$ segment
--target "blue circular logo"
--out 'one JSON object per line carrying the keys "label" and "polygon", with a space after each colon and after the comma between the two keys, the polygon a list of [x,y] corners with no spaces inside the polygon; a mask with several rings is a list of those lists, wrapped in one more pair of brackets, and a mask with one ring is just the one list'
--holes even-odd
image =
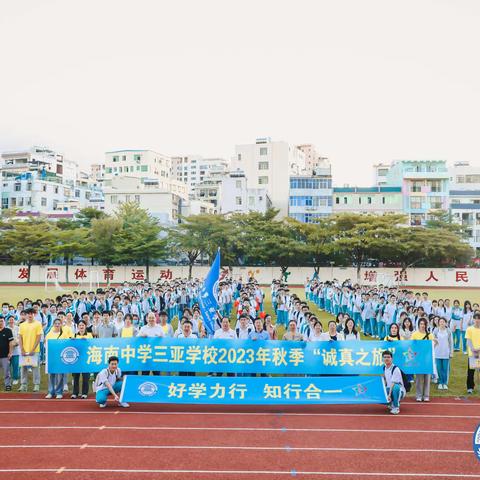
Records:
{"label": "blue circular logo", "polygon": [[148,397],[154,396],[157,392],[157,387],[154,383],[150,382],[143,382],[143,383],[139,385],[138,390],[139,394],[143,396]]}
{"label": "blue circular logo", "polygon": [[63,362],[64,363],[68,365],[72,365],[76,363],[78,361],[79,357],[79,352],[76,348],[72,347],[66,347],[66,348],[62,350],[60,357]]}
{"label": "blue circular logo", "polygon": [[479,459],[480,461],[480,424],[479,424],[476,429],[473,436],[473,449],[475,454],[478,460]]}

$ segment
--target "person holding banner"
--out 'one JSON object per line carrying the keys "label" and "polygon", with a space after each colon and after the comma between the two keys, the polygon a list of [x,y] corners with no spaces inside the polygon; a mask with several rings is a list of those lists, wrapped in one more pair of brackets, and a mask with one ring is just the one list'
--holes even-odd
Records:
{"label": "person holding banner", "polygon": [[[431,375],[427,374],[415,374],[416,394],[416,402],[429,402],[430,387]],[[428,322],[426,318],[423,317],[418,320],[417,329],[411,336],[411,340],[426,340],[430,341],[433,340],[433,335],[428,332]]]}
{"label": "person holding banner", "polygon": [[39,363],[40,343],[43,333],[43,329],[41,323],[34,318],[35,314],[35,310],[31,307],[26,310],[27,318],[25,322],[21,323],[19,327],[19,343],[21,354],[20,360],[21,374],[21,385],[19,391],[23,392],[27,392],[28,376],[28,369],[32,367],[33,377],[33,392],[38,392],[40,388],[40,372]]}
{"label": "person holding banner", "polygon": [[473,325],[468,327],[465,334],[467,343],[468,351],[467,380],[467,393],[472,395],[475,387],[474,377],[475,371],[480,368],[480,313],[475,313],[473,316]]}
{"label": "person holding banner", "polygon": [[120,401],[118,394],[121,391],[123,379],[122,373],[118,365],[119,359],[115,355],[108,358],[108,367],[99,372],[95,380],[94,387],[96,394],[96,401],[101,409],[107,407],[107,399],[111,394],[116,402],[117,400],[119,407],[128,408],[130,404]]}
{"label": "person holding banner", "polygon": [[[76,399],[79,395],[80,391],[80,377],[82,381],[81,398],[85,400],[88,396],[89,384],[90,373],[73,373],[73,392],[71,396],[72,399]],[[87,326],[85,321],[80,320],[78,324],[78,330],[74,337],[76,339],[92,339],[93,335],[87,331]]]}
{"label": "person holding banner", "polygon": [[387,399],[389,403],[390,414],[396,415],[400,413],[400,402],[406,395],[406,390],[403,381],[403,379],[400,368],[393,364],[393,359],[391,351],[383,351],[382,358],[384,362],[384,379],[387,390]]}

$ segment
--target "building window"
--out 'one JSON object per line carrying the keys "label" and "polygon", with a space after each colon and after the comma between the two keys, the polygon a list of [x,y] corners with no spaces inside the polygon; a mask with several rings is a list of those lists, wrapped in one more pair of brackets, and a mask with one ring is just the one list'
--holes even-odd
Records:
{"label": "building window", "polygon": [[237,196],[236,199],[236,205],[242,205],[242,198],[239,196]]}
{"label": "building window", "polygon": [[141,161],[141,155],[137,154],[138,155],[134,155],[134,161],[138,162]]}
{"label": "building window", "polygon": [[119,161],[119,157],[117,156],[113,156],[112,160],[113,162],[117,162]]}
{"label": "building window", "polygon": [[14,191],[21,191],[21,184],[20,182],[16,182],[14,185]]}
{"label": "building window", "polygon": [[19,207],[23,207],[24,203],[24,201],[23,197],[19,197],[18,199],[17,206]]}
{"label": "building window", "polygon": [[135,202],[139,204],[140,202],[140,195],[135,195]]}
{"label": "building window", "polygon": [[359,196],[358,198],[359,202],[357,203],[361,204],[362,202],[361,201],[361,197]]}
{"label": "building window", "polygon": [[269,162],[265,161],[261,161],[263,162],[259,162],[258,167],[259,170],[268,170],[269,166]]}
{"label": "building window", "polygon": [[269,184],[268,183],[268,176],[259,176],[258,179],[258,184],[263,185]]}
{"label": "building window", "polygon": [[412,183],[410,191],[416,193],[420,193],[422,190],[423,182],[417,181],[412,182]]}
{"label": "building window", "polygon": [[7,196],[6,198],[2,198],[2,209],[8,209],[9,207],[9,200]]}
{"label": "building window", "polygon": [[368,204],[372,204],[372,197],[367,197],[367,202]]}
{"label": "building window", "polygon": [[41,206],[47,206],[47,198],[43,197],[41,199]]}
{"label": "building window", "polygon": [[249,208],[250,207],[254,207],[255,203],[255,197],[253,196],[249,196],[248,201]]}
{"label": "building window", "polygon": [[16,207],[16,199],[17,198],[13,197],[11,199],[11,205],[12,207]]}
{"label": "building window", "polygon": [[423,197],[416,197],[412,196],[410,199],[410,208],[413,209],[421,209],[422,207],[422,205]]}
{"label": "building window", "polygon": [[441,198],[431,198],[430,201],[430,208],[435,209],[441,209],[443,205]]}
{"label": "building window", "polygon": [[385,197],[382,197],[382,204],[386,205],[384,204],[386,204]]}
{"label": "building window", "polygon": [[54,193],[57,194],[58,194],[59,190],[58,186],[57,185],[54,189]]}
{"label": "building window", "polygon": [[111,198],[111,204],[116,204],[118,201],[117,195],[112,195]]}
{"label": "building window", "polygon": [[80,190],[76,189],[75,192],[75,196],[76,198],[80,198]]}
{"label": "building window", "polygon": [[148,172],[148,165],[141,165],[140,171],[144,172]]}
{"label": "building window", "polygon": [[347,204],[348,202],[348,198],[346,197],[344,197],[344,204]]}
{"label": "building window", "polygon": [[44,184],[42,186],[42,191],[45,192],[47,191],[47,186],[48,185]]}
{"label": "building window", "polygon": [[107,167],[106,169],[106,173],[112,173],[112,168],[111,167]]}
{"label": "building window", "polygon": [[259,153],[262,157],[263,156],[268,154],[268,147],[260,147]]}
{"label": "building window", "polygon": [[239,152],[239,154],[237,154],[237,160],[240,161],[242,160],[242,156]]}
{"label": "building window", "polygon": [[126,155],[123,155],[122,157],[122,161],[126,161],[127,158]]}
{"label": "building window", "polygon": [[130,195],[126,195],[125,197],[125,201],[128,202],[130,202]]}
{"label": "building window", "polygon": [[430,180],[432,181],[428,181],[428,185],[430,186],[431,192],[441,192],[442,190],[442,184],[441,180]]}
{"label": "building window", "polygon": [[336,197],[335,202],[337,204],[341,203],[340,202],[340,198],[338,197]]}
{"label": "building window", "polygon": [[236,180],[235,183],[235,188],[237,189],[241,189],[242,187],[242,181],[240,180]]}
{"label": "building window", "polygon": [[32,189],[32,184],[33,183],[29,182],[27,184],[27,191],[31,191]]}

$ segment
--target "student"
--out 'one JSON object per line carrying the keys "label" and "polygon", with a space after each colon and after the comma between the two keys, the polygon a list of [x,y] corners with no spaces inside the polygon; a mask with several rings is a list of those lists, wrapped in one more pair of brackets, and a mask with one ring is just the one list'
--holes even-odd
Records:
{"label": "student", "polygon": [[355,323],[353,319],[352,318],[348,318],[345,323],[345,327],[343,333],[343,339],[347,341],[354,340],[360,340],[360,334],[357,332]]}
{"label": "student", "polygon": [[[48,374],[48,393],[45,398],[50,399],[54,397],[57,399],[63,399],[63,392],[65,381],[65,374]],[[60,339],[65,339],[69,338],[64,331],[60,320],[58,318],[54,321],[50,330],[47,334],[45,338],[46,344],[46,349],[48,352],[48,346],[49,342]]]}
{"label": "student", "polygon": [[383,351],[382,358],[384,362],[384,371],[383,375],[385,384],[387,391],[387,399],[389,403],[388,407],[391,414],[396,415],[400,413],[400,401],[406,396],[406,392],[400,368],[399,368],[393,364],[393,357],[391,351]]}
{"label": "student", "polygon": [[265,323],[265,328],[267,332],[269,335],[269,339],[272,340],[277,340],[277,336],[276,325],[274,325],[272,321],[272,317],[270,314],[266,314],[264,319]]}
{"label": "student", "polygon": [[397,341],[401,340],[401,338],[398,325],[396,323],[392,323],[389,328],[389,332],[387,336],[384,340],[387,341]]}
{"label": "student", "polygon": [[12,356],[10,359],[11,376],[12,380],[12,385],[17,385],[20,379],[19,358],[20,353],[19,344],[19,328],[16,322],[16,315],[11,315],[8,319],[8,327],[12,331],[13,339],[13,351]]}
{"label": "student", "polygon": [[450,359],[453,357],[453,338],[452,333],[447,326],[447,321],[445,318],[441,317],[438,322],[438,326],[433,331],[433,336],[436,341],[435,350],[434,349],[438,376],[438,390],[448,390],[448,383]]}
{"label": "student", "polygon": [[[342,332],[337,332],[337,325],[335,320],[330,320],[328,324],[328,331],[321,334],[321,341],[339,341],[344,340],[344,337]],[[349,320],[353,320],[351,319],[349,318]]]}
{"label": "student", "polygon": [[[415,374],[416,394],[416,402],[429,402],[430,385],[431,375],[429,374]],[[414,331],[411,337],[411,340],[432,340],[433,336],[427,331],[428,321],[424,318],[418,319],[418,326],[416,331]]]}
{"label": "student", "polygon": [[473,313],[471,302],[467,300],[464,303],[464,308],[462,317],[461,328],[462,350],[463,354],[467,356],[468,350],[467,352],[466,332],[467,328],[473,324],[473,317],[474,311]]}
{"label": "student", "polygon": [[467,365],[467,393],[472,395],[475,387],[474,379],[475,369],[470,367],[470,362],[472,362],[480,357],[480,313],[476,312],[473,316],[473,325],[467,328],[466,334],[466,338],[468,350],[469,361]]}
{"label": "student", "polygon": [[460,345],[462,337],[462,333],[461,328],[463,316],[463,310],[460,306],[459,300],[454,300],[453,305],[451,317],[451,327],[452,333],[454,340],[454,351],[460,351]]}
{"label": "student", "polygon": [[19,343],[21,354],[20,360],[21,372],[21,385],[19,391],[23,392],[27,392],[28,376],[28,371],[31,367],[33,374],[33,391],[38,392],[40,388],[40,373],[39,362],[40,342],[43,332],[41,323],[34,319],[35,310],[31,307],[26,310],[26,321],[20,324],[19,329]]}
{"label": "student", "polygon": [[[174,335],[174,331],[172,326],[168,321],[168,315],[166,311],[162,311],[160,312],[159,313],[159,324],[162,329],[163,329],[164,337],[172,338]],[[192,324],[193,326],[193,321]]]}
{"label": "student", "polygon": [[401,325],[400,332],[400,336],[402,340],[410,340],[413,332],[414,331],[412,322],[410,318],[406,317],[403,321]]}
{"label": "student", "polygon": [[12,330],[6,326],[4,317],[0,315],[0,367],[3,371],[4,377],[5,391],[11,391],[10,361],[13,355],[14,345],[14,338]]}
{"label": "student", "polygon": [[322,341],[322,337],[323,329],[322,325],[320,321],[316,320],[313,327],[313,331],[308,340],[312,342],[315,342]]}
{"label": "student", "polygon": [[111,394],[116,402],[117,400],[119,407],[128,408],[129,404],[125,402],[120,402],[118,394],[121,391],[123,378],[122,373],[118,365],[119,359],[115,355],[108,358],[108,367],[99,372],[95,380],[96,403],[98,403],[100,408],[105,408],[107,405],[107,399]]}
{"label": "student", "polygon": [[[85,399],[88,397],[89,383],[90,373],[73,373],[73,392],[71,396],[72,399],[76,399],[79,395],[80,389],[80,377],[82,381],[82,393],[80,398]],[[92,339],[93,337],[91,333],[87,331],[87,325],[85,321],[82,320],[77,324],[78,330],[74,338],[83,340],[86,339]]]}
{"label": "student", "polygon": [[120,329],[118,337],[123,338],[129,338],[136,337],[138,332],[137,333],[137,329],[133,324],[133,319],[131,314],[126,314],[124,318],[124,322],[123,327]]}

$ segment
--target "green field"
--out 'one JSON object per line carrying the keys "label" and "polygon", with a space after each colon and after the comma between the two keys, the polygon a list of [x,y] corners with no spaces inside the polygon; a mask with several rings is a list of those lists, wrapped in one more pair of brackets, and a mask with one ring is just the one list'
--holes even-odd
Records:
{"label": "green field", "polygon": [[[63,293],[67,293],[76,289],[72,288],[61,291],[51,287],[45,290],[44,286],[28,286],[21,285],[17,286],[0,286],[0,302],[9,302],[15,305],[17,301],[27,298],[34,300],[39,299],[43,299],[48,297],[53,298]],[[466,376],[467,360],[466,356],[460,353],[455,353],[451,365],[449,387],[449,391],[438,391],[436,385],[432,384],[431,391],[432,396],[462,396],[466,395]],[[452,300],[457,299],[462,302],[468,299],[473,303],[480,302],[480,289],[425,289],[429,292],[431,299],[448,298]],[[310,308],[318,317],[326,329],[326,324],[331,317],[329,314],[319,310],[315,305],[311,303]],[[266,294],[265,309],[268,313],[273,313],[273,309],[271,304],[270,289],[266,287],[264,289]],[[302,300],[305,297],[303,288],[291,288]],[[46,378],[42,378],[42,384],[43,390],[46,390]],[[280,339],[283,334],[283,328],[279,330]],[[173,325],[175,329],[177,322],[175,319]],[[409,395],[413,394],[414,387]],[[480,382],[476,380],[478,386]],[[232,321],[234,317],[232,314]]]}

